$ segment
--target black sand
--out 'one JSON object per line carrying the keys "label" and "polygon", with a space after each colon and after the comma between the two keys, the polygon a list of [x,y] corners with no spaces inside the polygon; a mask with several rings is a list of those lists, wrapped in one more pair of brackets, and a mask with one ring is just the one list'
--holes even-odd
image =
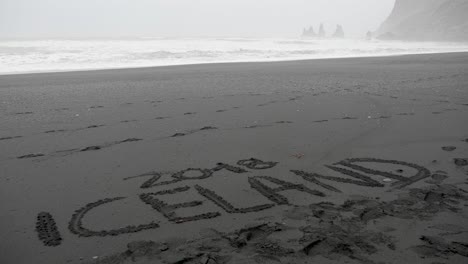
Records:
{"label": "black sand", "polygon": [[0,76],[0,174],[1,228],[0,263],[277,263],[466,263],[468,259],[468,53],[263,63],[242,63]]}

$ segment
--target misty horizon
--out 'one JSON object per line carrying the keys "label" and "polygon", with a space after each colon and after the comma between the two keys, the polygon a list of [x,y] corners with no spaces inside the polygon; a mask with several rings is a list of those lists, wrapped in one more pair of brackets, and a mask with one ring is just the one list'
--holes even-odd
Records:
{"label": "misty horizon", "polygon": [[99,1],[68,1],[48,0],[44,1],[18,0],[1,0],[0,5],[0,39],[47,39],[122,38],[147,37],[153,38],[214,37],[260,37],[264,38],[281,37],[299,37],[303,28],[311,26],[317,29],[322,22],[330,35],[335,29],[337,24],[342,25],[347,37],[363,37],[367,31],[375,31],[389,15],[392,10],[395,0],[384,0],[380,1],[366,0],[355,1],[339,0],[326,1],[322,0],[306,1],[300,0],[286,1],[282,0],[266,1],[229,0],[217,1],[213,0],[191,1],[187,0],[165,1],[150,1],[146,0],[134,1],[125,0],[109,1],[105,0]]}

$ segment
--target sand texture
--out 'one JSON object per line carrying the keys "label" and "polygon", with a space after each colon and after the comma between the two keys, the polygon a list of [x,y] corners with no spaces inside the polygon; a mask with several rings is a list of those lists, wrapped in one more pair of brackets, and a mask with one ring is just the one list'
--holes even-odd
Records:
{"label": "sand texture", "polygon": [[0,76],[0,236],[0,264],[165,263],[213,264],[240,263],[468,263],[468,53],[266,63],[242,63]]}

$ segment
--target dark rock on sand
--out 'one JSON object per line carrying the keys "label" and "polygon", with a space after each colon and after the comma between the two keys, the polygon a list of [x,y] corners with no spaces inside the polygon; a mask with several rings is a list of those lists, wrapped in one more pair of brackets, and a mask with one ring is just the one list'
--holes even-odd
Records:
{"label": "dark rock on sand", "polygon": [[453,146],[444,146],[443,148],[442,146],[442,150],[450,152],[455,150],[457,148]]}

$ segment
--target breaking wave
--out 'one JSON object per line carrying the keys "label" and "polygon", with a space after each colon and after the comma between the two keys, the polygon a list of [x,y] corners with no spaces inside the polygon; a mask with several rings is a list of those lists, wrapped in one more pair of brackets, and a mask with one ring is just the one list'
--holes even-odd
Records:
{"label": "breaking wave", "polygon": [[199,39],[194,38],[162,39],[144,38],[146,39],[104,40],[62,40],[0,41],[0,74],[35,72],[123,68],[211,63],[230,62],[249,62],[295,60],[355,57],[384,56],[414,54],[457,52],[468,51],[468,44],[459,43],[403,42],[392,41],[338,40],[277,39],[233,38],[221,38]]}

